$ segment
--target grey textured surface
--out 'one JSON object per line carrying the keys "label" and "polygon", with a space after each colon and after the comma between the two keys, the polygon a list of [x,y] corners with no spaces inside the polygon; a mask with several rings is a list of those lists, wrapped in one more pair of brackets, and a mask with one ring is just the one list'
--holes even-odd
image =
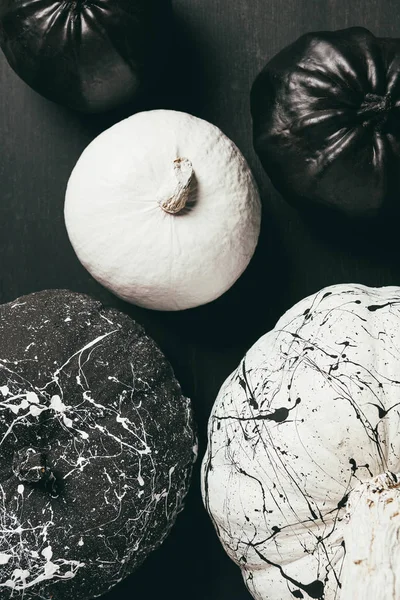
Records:
{"label": "grey textured surface", "polygon": [[[128,306],[117,300],[95,283],[79,264],[68,242],[62,214],[66,181],[79,155],[89,141],[117,117],[84,118],[54,105],[35,94],[12,73],[4,58],[0,56],[0,246],[1,250],[0,301],[6,302],[26,293],[46,288],[67,288],[87,293],[132,315],[160,345],[173,365],[185,393],[193,399],[200,432],[200,455],[204,452],[206,422],[220,385],[237,365],[249,346],[274,325],[279,316],[296,301],[330,284],[353,281],[370,285],[399,284],[400,276],[398,250],[388,245],[384,236],[350,240],[348,244],[340,232],[325,236],[323,229],[312,228],[273,190],[252,149],[249,92],[254,77],[272,55],[306,31],[364,25],[380,36],[396,36],[400,31],[400,13],[397,0],[250,0],[174,0],[183,47],[174,60],[175,79],[164,83],[164,93],[151,100],[147,106],[183,109],[213,122],[236,142],[254,170],[264,201],[264,224],[259,248],[248,270],[231,291],[212,305],[177,315],[154,313]],[[141,569],[107,596],[107,600],[137,597],[203,600],[248,600],[250,596],[242,583],[239,571],[224,554],[201,503],[197,475],[186,508],[166,543],[146,561]]]}

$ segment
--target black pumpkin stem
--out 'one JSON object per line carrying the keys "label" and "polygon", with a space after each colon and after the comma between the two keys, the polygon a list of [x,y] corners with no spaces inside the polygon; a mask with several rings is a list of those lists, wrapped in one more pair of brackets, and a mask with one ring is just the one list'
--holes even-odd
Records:
{"label": "black pumpkin stem", "polygon": [[46,456],[44,452],[32,447],[24,447],[14,453],[12,468],[14,475],[22,482],[36,483],[49,478],[51,472],[46,463]]}
{"label": "black pumpkin stem", "polygon": [[390,93],[388,93],[384,96],[376,95],[378,94],[369,93],[365,95],[363,103],[358,111],[358,115],[362,118],[364,126],[372,125],[376,125],[381,129],[387,121],[389,114],[393,107],[393,102]]}

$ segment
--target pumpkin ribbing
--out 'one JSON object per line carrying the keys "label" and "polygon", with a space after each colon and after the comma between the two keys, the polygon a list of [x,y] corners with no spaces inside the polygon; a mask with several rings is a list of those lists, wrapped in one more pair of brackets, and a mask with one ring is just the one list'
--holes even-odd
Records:
{"label": "pumpkin ribbing", "polygon": [[229,555],[240,567],[249,590],[257,600],[289,600],[302,597],[323,600],[396,600],[400,597],[400,583],[396,579],[400,555],[400,498],[398,476],[400,460],[399,403],[400,287],[374,288],[351,284],[331,286],[303,300],[287,312],[273,329],[254,345],[222,387],[209,420],[208,447],[203,464],[202,483],[204,501],[221,541]]}

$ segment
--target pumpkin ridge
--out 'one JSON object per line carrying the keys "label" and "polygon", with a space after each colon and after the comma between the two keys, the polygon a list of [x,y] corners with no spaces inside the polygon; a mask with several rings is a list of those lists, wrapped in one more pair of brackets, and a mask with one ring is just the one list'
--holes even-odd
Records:
{"label": "pumpkin ridge", "polygon": [[[287,600],[312,582],[319,580],[324,586],[324,600],[339,600],[344,574],[348,535],[348,510],[357,500],[358,488],[382,473],[397,473],[400,454],[400,440],[398,427],[400,382],[399,377],[400,287],[370,288],[360,285],[343,284],[329,287],[303,300],[283,315],[273,330],[264,336],[247,352],[245,366],[246,386],[242,377],[243,361],[222,386],[209,420],[207,449],[202,468],[202,490],[205,506],[228,553],[241,568],[249,591],[260,600],[277,596]],[[367,512],[356,523],[349,551],[362,553],[367,546],[358,544]],[[264,419],[265,414],[275,415],[283,406],[285,420]],[[390,541],[383,530],[376,529],[378,539]],[[393,536],[399,526],[394,513],[393,519]],[[393,547],[393,570],[397,562],[397,550]],[[400,500],[397,496],[389,506],[395,507]],[[373,523],[384,525],[378,514]],[[398,495],[398,482],[394,481],[393,491]]]}

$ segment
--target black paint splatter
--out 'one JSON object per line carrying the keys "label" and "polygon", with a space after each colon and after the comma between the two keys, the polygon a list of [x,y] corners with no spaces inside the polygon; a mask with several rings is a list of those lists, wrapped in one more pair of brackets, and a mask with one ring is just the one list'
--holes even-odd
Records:
{"label": "black paint splatter", "polygon": [[[327,588],[334,596],[341,591],[341,575],[345,551],[343,539],[343,517],[351,491],[358,482],[388,469],[387,452],[391,447],[390,461],[397,463],[399,444],[381,437],[385,423],[400,402],[387,406],[387,398],[400,397],[400,383],[395,376],[400,370],[400,288],[371,289],[351,284],[331,287],[305,300],[285,314],[274,329],[252,348],[236,372],[236,376],[223,387],[210,419],[209,449],[205,460],[204,477],[208,480],[205,495],[206,506],[212,518],[214,509],[213,496],[230,490],[226,497],[227,512],[215,514],[214,524],[223,523],[225,544],[232,556],[245,556],[247,561],[246,580],[251,593],[257,589],[257,574],[262,565],[277,572],[274,577],[286,579],[292,597],[322,599]],[[305,566],[305,583],[289,576],[290,566],[280,565],[277,556],[292,528],[299,542],[299,550],[292,560],[301,562],[302,556],[311,556],[315,570]],[[330,431],[343,431],[346,451],[337,450],[337,461],[330,462],[325,450],[331,447]],[[254,505],[255,484],[260,493],[262,511],[250,510],[245,490],[252,490],[250,507]],[[291,404],[291,395],[298,395],[297,403]],[[235,477],[240,478],[237,489],[233,484]],[[320,489],[327,490],[325,498],[321,498]],[[253,572],[248,566],[252,563],[258,566]],[[273,597],[273,587],[265,593]],[[232,531],[232,542],[227,534]]]}

